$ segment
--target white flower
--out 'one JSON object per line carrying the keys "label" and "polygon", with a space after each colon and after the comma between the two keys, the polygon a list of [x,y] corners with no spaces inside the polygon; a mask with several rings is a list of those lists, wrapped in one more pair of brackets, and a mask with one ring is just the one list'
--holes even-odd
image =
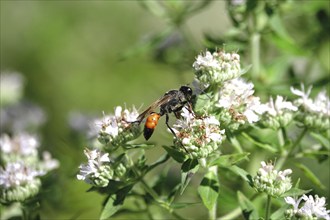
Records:
{"label": "white flower", "polygon": [[276,130],[280,128],[281,127],[285,127],[292,121],[295,114],[295,113],[298,109],[293,103],[289,101],[285,101],[285,99],[281,96],[277,96],[275,100],[275,102],[271,96],[269,102],[265,104],[262,104],[262,111],[259,112],[259,114],[262,114],[262,120],[260,120],[260,122],[263,126],[271,128]]}
{"label": "white flower", "polygon": [[314,100],[310,98],[309,97],[312,88],[311,85],[305,93],[304,85],[301,85],[301,90],[296,89],[292,87],[291,88],[291,92],[296,95],[300,97],[300,98],[296,100],[296,103],[303,106],[305,110],[306,110],[312,113],[320,114],[324,116],[329,117],[330,115],[330,101],[328,96],[326,96],[326,92],[327,91],[323,90],[319,93],[318,94]]}
{"label": "white flower", "polygon": [[31,182],[33,182],[36,177],[41,176],[45,174],[45,172],[36,170],[30,167],[23,164],[23,162],[15,162],[11,163],[8,163],[5,167],[5,168],[0,167],[0,186],[7,189],[12,188],[14,188],[18,186],[23,186],[30,183]]}
{"label": "white flower", "polygon": [[219,148],[223,140],[224,136],[224,130],[220,130],[220,122],[213,116],[201,118],[197,118],[186,109],[184,108],[181,114],[182,118],[177,120],[173,126],[175,134],[176,132],[177,139],[175,139],[175,143],[178,147],[180,149],[184,148],[188,152],[190,157],[199,159],[202,158],[206,158],[210,154]]}
{"label": "white flower", "polygon": [[330,99],[326,94],[325,90],[321,91],[315,98],[314,100],[309,97],[312,87],[309,87],[307,92],[302,84],[301,90],[295,89],[291,87],[291,92],[301,98],[295,99],[295,103],[301,110],[296,117],[297,121],[298,121],[308,128],[312,129],[315,131],[324,131],[329,130],[330,124]]}
{"label": "white flower", "polygon": [[204,68],[211,68],[218,69],[220,65],[219,63],[213,56],[209,51],[206,51],[205,55],[198,55],[195,62],[193,64],[193,68],[197,69],[195,70],[200,70]]}
{"label": "white flower", "polygon": [[[298,217],[312,219],[314,218],[330,220],[330,210],[326,210],[326,201],[324,197],[319,198],[318,195],[315,195],[315,200],[313,196],[309,195],[310,196],[303,195],[303,196],[297,199],[295,199],[291,197],[285,197],[285,202],[288,204],[292,205],[293,207],[292,209],[288,210],[289,213]],[[301,204],[302,201],[304,201],[304,204]]]}
{"label": "white flower", "polygon": [[87,164],[83,164],[79,166],[80,171],[77,175],[77,179],[80,180],[84,180],[86,183],[100,185],[105,187],[108,183],[110,175],[109,171],[110,167],[108,165],[110,162],[109,154],[108,153],[104,153],[96,149],[91,151],[87,149],[84,152],[88,160]]}
{"label": "white flower", "polygon": [[8,135],[4,134],[0,137],[0,149],[3,153],[8,154],[14,154],[22,156],[36,156],[38,152],[37,151],[38,146],[39,148],[39,143],[38,139],[34,136],[29,134],[23,133],[21,134],[16,135],[12,138],[11,139]]}
{"label": "white flower", "polygon": [[297,111],[298,109],[297,107],[292,104],[293,103],[289,101],[285,101],[283,97],[281,96],[277,96],[275,101],[275,103],[271,96],[270,99],[270,100],[266,105],[265,110],[269,115],[274,116],[282,115],[287,111]]}
{"label": "white flower", "polygon": [[260,98],[253,96],[254,92],[254,87],[253,83],[248,83],[242,78],[238,78],[231,80],[224,83],[222,88],[219,91],[219,99],[216,105],[217,107],[227,109],[231,114],[233,119],[242,123],[245,121],[252,123],[259,121],[259,116],[264,110],[264,106],[260,102]]}
{"label": "white flower", "polygon": [[225,81],[236,78],[243,73],[240,68],[240,58],[238,54],[234,53],[227,53],[223,51],[218,51],[211,53],[208,51],[204,52],[206,53],[198,55],[198,56],[193,64],[193,68],[195,69],[195,74],[198,80],[203,84],[207,86],[210,85],[218,85]]}
{"label": "white flower", "polygon": [[51,155],[48,151],[44,151],[42,154],[42,158],[43,160],[41,162],[41,166],[40,164],[41,169],[47,171],[47,172],[57,168],[59,167],[59,161],[55,159],[53,159]]}
{"label": "white flower", "polygon": [[292,188],[291,179],[289,176],[292,172],[292,170],[291,169],[287,169],[283,171],[279,171],[275,170],[273,164],[262,161],[261,166],[258,171],[256,176],[253,179],[253,185],[256,190],[260,192],[264,192],[268,194],[269,195],[276,197],[280,196],[287,191]]}
{"label": "white flower", "polygon": [[99,119],[95,120],[95,124],[98,128],[98,140],[103,144],[108,144],[110,143],[115,146],[118,146],[131,140],[135,138],[139,135],[140,127],[139,129],[138,123],[135,123],[139,114],[133,105],[133,110],[123,109],[119,105],[115,109],[115,115],[104,115],[103,119]]}

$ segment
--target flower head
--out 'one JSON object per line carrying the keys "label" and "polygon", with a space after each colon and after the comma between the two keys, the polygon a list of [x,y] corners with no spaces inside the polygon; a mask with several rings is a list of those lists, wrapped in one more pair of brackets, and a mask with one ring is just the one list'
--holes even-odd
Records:
{"label": "flower head", "polygon": [[261,167],[258,171],[256,176],[253,179],[253,187],[259,192],[264,192],[274,197],[278,197],[292,188],[291,179],[288,175],[292,173],[292,169],[287,169],[283,171],[279,171],[275,170],[273,165],[271,163],[267,163],[263,161],[261,163]]}
{"label": "flower head", "polygon": [[133,107],[132,112],[125,108],[123,111],[122,107],[118,106],[115,110],[115,115],[104,116],[103,120],[98,120],[94,123],[99,127],[99,134],[98,138],[101,143],[106,144],[111,144],[114,146],[120,146],[120,145],[136,138],[140,133],[140,129],[137,123],[131,123],[136,121],[138,116],[137,110]]}
{"label": "flower head", "polygon": [[181,113],[182,118],[178,120],[174,125],[174,130],[176,134],[175,144],[178,148],[183,150],[187,153],[188,152],[190,157],[200,159],[205,158],[218,149],[224,138],[224,130],[220,130],[220,124],[218,120],[213,116],[201,118],[197,118],[186,109],[183,109],[182,114]]}
{"label": "flower head", "polygon": [[38,159],[38,152],[37,148],[40,146],[39,141],[36,136],[31,135],[26,133],[22,133],[16,135],[11,138],[8,134],[3,134],[0,138],[0,151],[2,154],[1,158],[5,161],[14,161],[18,160],[23,159],[27,162],[32,163],[36,162]]}
{"label": "flower head", "polygon": [[294,114],[298,109],[292,102],[288,101],[287,101],[281,96],[277,96],[275,100],[275,102],[272,97],[271,97],[268,103],[264,104],[262,115],[262,120],[260,121],[263,126],[275,129],[276,130],[280,128],[280,127],[284,127],[286,126],[293,120]]}
{"label": "flower head", "polygon": [[198,56],[193,64],[193,68],[195,69],[195,74],[198,80],[202,83],[206,85],[218,85],[225,81],[235,78],[239,77],[242,73],[240,66],[240,56],[235,53],[227,53],[223,51],[217,51],[213,53],[206,51],[205,53]]}
{"label": "flower head", "polygon": [[41,185],[41,180],[37,177],[44,175],[46,172],[39,170],[37,170],[31,167],[26,165],[22,162],[12,162],[7,164],[4,168],[0,167],[0,178],[1,198],[5,201],[9,202],[18,201],[22,201],[33,196],[37,194]]}
{"label": "flower head", "polygon": [[[315,195],[315,198],[311,195],[308,196],[304,195],[303,196],[297,199],[296,199],[292,197],[286,197],[284,198],[286,203],[293,206],[293,207],[289,209],[286,211],[286,215],[291,218],[294,216],[297,218],[306,219],[324,219],[329,220],[330,218],[330,210],[326,210],[326,199],[323,197],[319,198],[318,195]],[[304,204],[302,204],[302,201],[304,201]]]}
{"label": "flower head", "polygon": [[3,163],[3,167],[0,167],[0,175],[1,197],[5,202],[23,201],[37,194],[41,185],[40,177],[59,166],[59,162],[55,159],[52,158],[49,152],[43,152],[43,157],[41,161],[38,154],[39,141],[35,136],[25,133],[21,133],[11,137],[4,133],[0,138],[0,145],[1,159]]}
{"label": "flower head", "polygon": [[84,152],[88,160],[87,164],[83,164],[79,166],[80,171],[77,175],[77,179],[79,180],[83,180],[87,183],[98,186],[102,186],[103,187],[108,185],[109,181],[112,177],[113,176],[113,172],[110,167],[110,160],[109,155],[108,153],[104,153],[98,150],[91,150],[86,149]]}
{"label": "flower head", "polygon": [[254,93],[254,87],[253,83],[248,83],[242,78],[238,78],[231,80],[224,83],[222,88],[219,91],[219,97],[215,107],[221,108],[220,115],[220,121],[228,128],[232,130],[236,130],[240,125],[247,123],[255,123],[260,119],[259,114],[263,112],[264,107],[260,102],[260,98],[253,95]]}
{"label": "flower head", "polygon": [[306,127],[322,131],[329,129],[330,125],[330,99],[326,94],[325,90],[318,93],[314,100],[309,97],[312,87],[309,87],[306,92],[303,84],[300,90],[291,87],[291,92],[296,95],[300,97],[294,101],[301,111],[300,111],[296,118],[306,126]]}

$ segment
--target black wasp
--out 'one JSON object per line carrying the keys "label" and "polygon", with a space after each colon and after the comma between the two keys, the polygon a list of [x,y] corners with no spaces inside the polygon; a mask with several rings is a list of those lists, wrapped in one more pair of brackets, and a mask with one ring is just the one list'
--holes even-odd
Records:
{"label": "black wasp", "polygon": [[[176,136],[175,132],[173,130],[169,125],[169,114],[173,112],[176,118],[180,118],[180,113],[183,107],[188,106],[187,109],[192,112],[191,108],[192,90],[189,86],[181,86],[179,90],[171,90],[167,92],[160,98],[153,103],[144,111],[137,117],[137,123],[141,123],[143,119],[147,116],[147,117],[144,129],[144,136],[147,141],[152,135],[160,117],[164,115],[166,116],[166,124],[170,131]],[[159,113],[154,112],[154,110],[159,107],[160,111]]]}

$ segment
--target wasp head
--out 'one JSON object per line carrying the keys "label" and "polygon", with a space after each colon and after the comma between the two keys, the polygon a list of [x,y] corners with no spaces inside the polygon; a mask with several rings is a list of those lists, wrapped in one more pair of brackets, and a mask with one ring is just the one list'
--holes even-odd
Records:
{"label": "wasp head", "polygon": [[186,99],[186,100],[190,101],[192,97],[192,89],[190,87],[186,86],[181,86],[179,90],[180,91],[183,93]]}

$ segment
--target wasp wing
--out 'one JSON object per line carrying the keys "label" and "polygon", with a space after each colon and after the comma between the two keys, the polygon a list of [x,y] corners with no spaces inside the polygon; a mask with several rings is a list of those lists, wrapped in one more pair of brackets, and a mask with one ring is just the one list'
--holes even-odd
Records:
{"label": "wasp wing", "polygon": [[153,103],[144,111],[137,117],[137,120],[140,124],[146,116],[147,115],[151,114],[155,109],[164,104],[168,102],[172,99],[173,95],[171,94],[166,93],[164,96],[157,100]]}

